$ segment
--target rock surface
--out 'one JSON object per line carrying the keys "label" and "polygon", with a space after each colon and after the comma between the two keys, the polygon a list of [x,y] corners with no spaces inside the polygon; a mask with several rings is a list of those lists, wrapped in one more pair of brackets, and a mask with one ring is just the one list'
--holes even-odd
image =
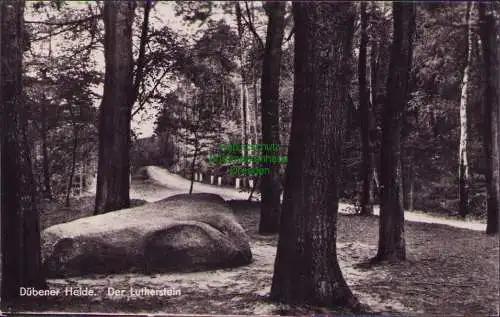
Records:
{"label": "rock surface", "polygon": [[231,209],[219,195],[201,193],[191,195],[183,194],[170,197],[160,201],[133,208],[111,212],[52,226],[42,231],[42,261],[47,277],[62,277],[77,276],[95,273],[104,274],[127,272],[140,272],[145,273],[179,271],[192,271],[225,267],[233,267],[248,264],[252,259],[248,236],[236,220]]}

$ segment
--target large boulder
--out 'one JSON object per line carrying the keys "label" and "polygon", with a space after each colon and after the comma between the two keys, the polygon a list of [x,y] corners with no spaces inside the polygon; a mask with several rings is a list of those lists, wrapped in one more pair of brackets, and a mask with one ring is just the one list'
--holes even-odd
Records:
{"label": "large boulder", "polygon": [[219,195],[201,193],[190,195],[183,194],[170,197],[160,201],[133,208],[116,211],[100,215],[84,218],[50,227],[42,231],[42,257],[44,270],[48,277],[66,277],[97,273],[104,274],[126,272],[141,272],[145,273],[177,271],[188,271],[238,266],[250,263],[252,258],[248,236],[236,220],[231,209]]}

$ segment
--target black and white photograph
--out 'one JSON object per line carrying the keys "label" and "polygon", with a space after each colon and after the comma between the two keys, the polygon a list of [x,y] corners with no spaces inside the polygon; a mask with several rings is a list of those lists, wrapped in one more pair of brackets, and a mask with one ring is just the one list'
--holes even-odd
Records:
{"label": "black and white photograph", "polygon": [[464,1],[298,1],[0,0],[0,315],[15,316],[60,315],[215,316],[499,316],[500,112],[500,2]]}

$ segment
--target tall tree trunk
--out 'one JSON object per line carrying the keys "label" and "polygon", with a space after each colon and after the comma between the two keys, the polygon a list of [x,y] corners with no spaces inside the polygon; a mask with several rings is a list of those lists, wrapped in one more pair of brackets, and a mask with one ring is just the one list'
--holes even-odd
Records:
{"label": "tall tree trunk", "polygon": [[[379,82],[378,77],[380,66],[379,58],[380,56],[381,46],[376,38],[370,38],[369,43],[370,43],[369,48],[369,98],[370,96],[369,109],[370,113],[369,118],[369,128],[370,134],[369,139],[371,158],[372,176],[371,180],[370,193],[372,204],[375,200],[380,186],[377,170],[378,168],[377,155],[375,154],[376,148],[376,144],[378,140],[378,133],[375,112],[379,87]],[[376,10],[376,4],[372,2],[371,11]]]}
{"label": "tall tree trunk", "polygon": [[193,158],[191,165],[190,185],[189,194],[191,195],[193,191],[194,182],[195,168],[196,160],[198,152],[198,142],[196,137],[195,144],[195,148]]}
{"label": "tall tree trunk", "polygon": [[78,142],[78,127],[77,127],[75,122],[74,121],[73,142],[72,157],[71,168],[69,178],[68,186],[66,194],[66,201],[65,203],[68,208],[70,205],[70,200],[71,192],[73,185],[73,181],[75,174],[77,156]]}
{"label": "tall tree trunk", "polygon": [[50,173],[48,153],[47,144],[47,130],[46,107],[46,100],[44,99],[41,105],[41,124],[42,158],[43,182],[43,194],[44,198],[52,200],[51,181],[51,177]]}
{"label": "tall tree trunk", "polygon": [[253,103],[254,107],[253,112],[253,130],[254,130],[253,134],[255,142],[260,139],[260,132],[258,128],[258,124],[257,122],[259,118],[259,104],[258,99],[259,101],[258,86],[258,75],[257,71],[254,66],[253,77],[253,81],[252,86],[253,84],[254,98]]}
{"label": "tall tree trunk", "polygon": [[368,42],[367,23],[368,25],[366,8],[367,6],[367,2],[361,2],[360,6],[361,34],[358,65],[360,116],[361,114],[360,126],[362,142],[362,171],[363,183],[361,199],[361,214],[365,215],[369,215],[373,213],[373,202],[372,179],[373,175],[372,156],[372,149],[370,137],[370,124],[371,116],[369,100],[370,98],[366,80],[367,58],[367,46]]}
{"label": "tall tree trunk", "polygon": [[387,98],[384,108],[382,139],[381,168],[381,204],[379,226],[379,235],[378,252],[373,261],[380,261],[387,260],[392,261],[405,260],[406,256],[404,232],[404,216],[402,196],[401,136],[403,121],[403,114],[407,106],[409,74],[411,69],[412,59],[412,40],[415,28],[415,3],[393,2],[393,39],[387,86]]}
{"label": "tall tree trunk", "polygon": [[19,287],[32,287],[41,288],[45,287],[45,283],[41,268],[39,218],[36,208],[34,181],[25,127],[27,126],[26,114],[27,110],[22,102],[22,66],[24,26],[24,1],[9,1],[1,0],[0,5],[0,109],[1,116],[0,127],[1,146],[0,169],[1,251],[1,300],[3,308],[14,305],[20,300]]}
{"label": "tall tree trunk", "polygon": [[470,68],[472,61],[472,40],[473,36],[472,27],[472,19],[470,18],[472,7],[471,1],[467,5],[466,22],[468,25],[467,32],[466,61],[463,74],[460,103],[460,129],[459,152],[459,202],[459,216],[464,217],[467,215],[469,206],[469,195],[470,181],[468,161],[468,116],[467,112],[469,80],[470,74]]}
{"label": "tall tree trunk", "polygon": [[[41,128],[42,150],[42,162],[43,184],[43,197],[47,199],[52,200],[51,180],[51,174],[50,174],[47,139],[47,129],[48,131],[47,122],[47,100],[44,95],[43,100],[41,107]],[[52,57],[52,35],[49,31],[48,46],[48,56],[50,60]],[[46,76],[46,72],[44,69],[43,74],[43,79],[47,79]]]}
{"label": "tall tree trunk", "polygon": [[254,182],[249,195],[248,200],[249,201],[251,202],[255,191],[255,189],[258,185],[259,184],[260,184],[261,177],[258,176],[258,177],[254,179]]}
{"label": "tall tree trunk", "polygon": [[[253,58],[252,69],[252,87],[253,93],[252,108],[250,112],[250,117],[251,135],[254,145],[260,139],[259,134],[257,129],[258,109],[259,92],[258,91],[258,73],[257,68],[255,65],[256,60],[257,59]],[[250,1],[250,11],[251,19],[250,23],[255,27],[254,23],[255,19],[255,10],[254,1]],[[254,34],[253,41],[253,45],[262,48],[262,41],[260,37],[258,38]],[[250,166],[254,166],[252,162],[250,162]],[[249,155],[253,155],[250,152]]]}
{"label": "tall tree trunk", "polygon": [[376,39],[370,39],[369,54],[369,84],[370,104],[373,108],[376,102],[378,91],[378,74],[379,68],[378,57],[379,45]]}
{"label": "tall tree trunk", "polygon": [[104,6],[105,38],[105,71],[104,94],[100,109],[99,120],[99,152],[95,214],[98,214],[129,207],[130,203],[129,191],[130,187],[129,175],[130,171],[129,154],[131,131],[130,122],[134,91],[133,75],[132,36],[132,27],[135,6],[135,2],[127,2],[105,1]]}
{"label": "tall tree trunk", "polygon": [[[261,84],[261,94],[262,110],[261,119],[262,125],[262,144],[280,144],[279,109],[279,100],[280,74],[282,50],[281,47],[283,39],[284,33],[285,2],[268,2],[265,6],[268,19],[268,23],[266,40],[263,63]],[[262,176],[260,181],[261,199],[261,207],[259,229],[259,234],[273,234],[278,232],[279,226],[279,219],[281,202],[280,198],[281,188],[279,177],[279,169],[272,166],[272,163],[263,163],[263,167],[269,169],[269,173]],[[275,155],[275,153],[263,151],[263,155]]]}
{"label": "tall tree trunk", "polygon": [[355,15],[354,4],[349,2],[333,2],[318,4],[294,2],[293,7],[295,26],[295,62],[294,95],[289,159],[286,172],[285,190],[281,220],[278,246],[271,292],[271,299],[291,304],[309,304],[330,307],[346,306],[360,308],[359,303],[346,284],[337,260],[336,247],[336,224],[338,208],[338,199],[341,147],[346,127],[350,78],[350,61]]}
{"label": "tall tree trunk", "polygon": [[480,34],[484,59],[483,65],[486,78],[486,84],[484,96],[484,127],[483,141],[485,153],[486,165],[487,207],[487,221],[486,234],[494,234],[499,232],[500,194],[500,100],[499,96],[500,82],[498,71],[499,67],[498,32],[498,17],[493,10],[488,10],[488,3],[479,3]]}
{"label": "tall tree trunk", "polygon": [[407,210],[411,211],[413,210],[414,188],[414,179],[413,162],[412,157],[414,156],[410,153],[408,160],[409,160],[405,169],[405,177],[403,177],[404,195],[404,209]]}
{"label": "tall tree trunk", "polygon": [[[235,7],[237,23],[239,46],[240,75],[241,84],[240,87],[240,96],[241,118],[242,121],[241,126],[242,128],[241,133],[242,143],[246,145],[248,140],[247,113],[247,104],[248,100],[247,95],[246,81],[245,70],[245,63],[243,51],[244,49],[243,41],[244,31],[242,19],[242,11],[240,6],[239,1],[235,1]],[[247,150],[246,146],[243,146],[241,152],[242,156],[246,156]],[[246,179],[242,178],[243,187],[246,187]],[[241,164],[245,166],[245,163]]]}

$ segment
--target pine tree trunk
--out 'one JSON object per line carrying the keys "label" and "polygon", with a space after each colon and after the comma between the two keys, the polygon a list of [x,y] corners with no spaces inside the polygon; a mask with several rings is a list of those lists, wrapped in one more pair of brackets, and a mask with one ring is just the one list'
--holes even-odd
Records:
{"label": "pine tree trunk", "polygon": [[[266,9],[269,20],[268,23],[266,41],[262,72],[261,98],[262,108],[261,120],[262,124],[262,144],[280,144],[279,109],[280,72],[282,51],[281,47],[284,34],[284,26],[285,6],[285,2],[270,2],[266,4]],[[269,173],[262,176],[260,181],[261,199],[261,207],[259,229],[259,234],[273,234],[278,232],[279,226],[279,219],[281,203],[280,197],[281,189],[279,177],[279,169],[270,163],[263,163],[263,167],[269,169]],[[263,155],[268,156],[277,155],[272,152],[263,151]]]}
{"label": "pine tree trunk", "polygon": [[253,134],[255,142],[260,139],[260,131],[258,130],[258,126],[257,122],[259,118],[258,112],[259,108],[258,102],[259,98],[258,89],[258,75],[256,70],[254,68],[253,77],[253,84],[252,82],[254,94],[253,107]]}
{"label": "pine tree trunk", "polygon": [[411,158],[414,156],[411,153],[409,156],[409,161],[407,164],[406,168],[404,170],[406,171],[405,176],[403,180],[404,192],[404,209],[407,210],[412,211],[413,209],[413,205],[414,185],[414,181],[413,162]]}
{"label": "pine tree trunk", "polygon": [[469,206],[469,194],[470,182],[468,158],[468,117],[467,113],[469,81],[470,73],[470,67],[472,60],[472,40],[473,36],[472,27],[472,20],[470,16],[472,5],[469,1],[467,4],[466,23],[468,24],[467,35],[466,56],[467,59],[464,67],[461,92],[460,105],[460,129],[459,152],[459,216],[464,217],[467,215]]}
{"label": "pine tree trunk", "polygon": [[360,5],[361,25],[361,35],[359,51],[358,69],[359,85],[359,98],[361,117],[361,123],[360,127],[361,131],[362,147],[362,169],[363,185],[361,199],[361,214],[365,215],[369,215],[373,213],[372,198],[373,200],[372,183],[372,149],[370,137],[370,123],[371,117],[369,101],[369,92],[367,86],[366,76],[367,62],[367,45],[368,41],[367,28],[367,13],[366,11],[367,3],[362,1]]}
{"label": "pine tree trunk", "polygon": [[100,109],[99,120],[99,152],[95,214],[103,213],[119,209],[128,208],[130,204],[130,198],[129,194],[130,184],[129,176],[130,172],[129,154],[131,131],[130,123],[133,98],[133,69],[134,65],[132,53],[132,27],[135,6],[134,2],[125,2],[105,1],[104,6],[105,38],[105,61],[106,67],[105,71],[104,94]]}
{"label": "pine tree trunk", "polygon": [[408,209],[409,211],[413,211],[414,209],[414,181],[413,168],[411,168],[411,174],[409,194],[409,202]]}
{"label": "pine tree trunk", "polygon": [[254,182],[249,195],[248,200],[249,201],[251,202],[256,188],[260,182],[261,177],[256,177],[258,178],[254,179]]}
{"label": "pine tree trunk", "polygon": [[[369,107],[370,114],[369,115],[369,139],[371,158],[371,171],[372,173],[370,191],[370,198],[373,204],[378,196],[379,184],[379,180],[377,172],[378,165],[377,161],[377,157],[375,153],[377,140],[378,140],[377,136],[378,132],[376,123],[375,112],[375,107],[377,100],[378,89],[379,55],[380,45],[375,38],[370,39],[369,68],[369,94],[370,98]],[[371,10],[375,10],[376,5],[372,3],[372,7]]]}
{"label": "pine tree trunk", "polygon": [[[241,118],[242,123],[241,124],[242,129],[241,134],[242,143],[246,145],[248,139],[247,116],[247,94],[245,70],[245,62],[243,52],[243,38],[244,32],[242,18],[242,11],[240,5],[238,1],[236,1],[235,4],[237,24],[239,44],[240,79],[241,80],[240,89],[240,96]],[[243,146],[241,152],[242,157],[247,155],[246,146]],[[246,187],[246,179],[242,177],[242,187]],[[245,163],[241,164],[245,166]]]}
{"label": "pine tree trunk", "polygon": [[338,208],[338,200],[341,148],[346,127],[350,78],[350,59],[354,29],[355,11],[353,2],[333,2],[318,4],[294,2],[293,7],[295,26],[295,64],[294,97],[289,158],[286,173],[285,190],[281,220],[278,246],[271,292],[271,299],[289,304],[307,304],[330,307],[345,306],[359,308],[359,303],[346,284],[337,260],[336,247],[336,224]]}
{"label": "pine tree trunk", "polygon": [[74,126],[73,137],[73,142],[72,157],[71,168],[69,178],[68,186],[66,194],[66,207],[70,207],[70,198],[73,185],[73,180],[75,175],[76,163],[77,156],[78,142],[78,129],[76,125],[76,123],[72,123],[76,126]]}
{"label": "pine tree trunk", "polygon": [[27,120],[26,115],[27,110],[22,102],[22,67],[24,24],[24,1],[8,1],[2,0],[0,4],[0,58],[2,62],[0,66],[0,110],[2,114],[0,122],[1,151],[0,163],[1,171],[0,185],[1,235],[1,297],[2,309],[16,304],[20,301],[19,287],[31,287],[42,288],[46,286],[41,267],[39,216],[36,207],[34,180],[26,133]]}
{"label": "pine tree trunk", "polygon": [[52,200],[51,181],[47,144],[47,130],[46,107],[46,103],[45,105],[46,100],[45,99],[41,106],[41,124],[42,158],[43,182],[43,194],[45,198]]}
{"label": "pine tree trunk", "polygon": [[370,95],[370,104],[373,109],[376,102],[378,89],[378,82],[377,78],[378,70],[378,45],[375,39],[370,39],[370,48],[369,61],[370,59],[369,68],[369,77],[370,85],[369,83]]}
{"label": "pine tree trunk", "polygon": [[486,166],[487,208],[487,221],[486,234],[494,234],[499,232],[500,194],[500,99],[498,94],[500,90],[499,67],[498,33],[498,19],[493,10],[488,10],[487,3],[478,3],[480,23],[480,34],[484,59],[483,65],[486,78],[484,97],[484,126],[483,143],[485,152]]}
{"label": "pine tree trunk", "polygon": [[[258,72],[254,64],[252,66],[252,83],[253,97],[251,115],[251,120],[252,138],[255,144],[259,138],[259,133],[257,129],[258,111],[258,102],[259,98],[258,89]],[[255,20],[255,9],[254,2],[251,0],[250,5],[251,19],[253,24]],[[254,35],[253,39],[255,47],[256,46],[260,45],[258,40]],[[253,60],[254,63],[256,62],[255,57]],[[254,183],[255,185],[255,180]]]}
{"label": "pine tree trunk", "polygon": [[382,139],[381,168],[381,202],[379,226],[379,235],[378,252],[374,260],[375,262],[387,260],[392,261],[405,260],[406,256],[404,232],[404,215],[402,197],[401,135],[403,120],[403,114],[407,105],[408,95],[408,83],[412,60],[412,39],[415,28],[415,3],[393,2],[393,9],[393,39],[387,86],[387,99],[384,109]]}
{"label": "pine tree trunk", "polygon": [[194,155],[193,154],[193,159],[191,165],[191,170],[190,185],[189,194],[191,195],[193,191],[194,181],[195,166],[197,155],[198,149],[198,145],[196,140]]}

